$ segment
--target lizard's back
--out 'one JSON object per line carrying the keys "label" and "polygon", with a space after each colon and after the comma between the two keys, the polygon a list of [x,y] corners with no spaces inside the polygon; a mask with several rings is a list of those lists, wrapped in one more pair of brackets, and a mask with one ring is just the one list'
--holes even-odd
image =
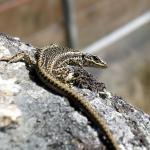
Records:
{"label": "lizard's back", "polygon": [[56,59],[58,58],[56,57],[64,53],[71,52],[78,52],[73,49],[68,48],[61,46],[59,46],[55,44],[51,44],[50,46],[42,48],[43,49],[40,49],[39,53],[41,53],[40,56],[39,60],[40,59],[42,59],[41,65],[39,62],[39,65],[46,70],[50,68],[52,64],[55,60]]}

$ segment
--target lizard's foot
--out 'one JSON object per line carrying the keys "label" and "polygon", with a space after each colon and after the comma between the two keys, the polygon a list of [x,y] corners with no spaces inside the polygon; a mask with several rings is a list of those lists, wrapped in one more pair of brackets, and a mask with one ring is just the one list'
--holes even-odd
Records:
{"label": "lizard's foot", "polygon": [[35,64],[34,60],[32,59],[30,55],[24,52],[20,52],[15,55],[11,57],[4,57],[0,58],[0,61],[5,61],[9,63],[13,63],[22,61],[26,63],[27,66],[31,66]]}

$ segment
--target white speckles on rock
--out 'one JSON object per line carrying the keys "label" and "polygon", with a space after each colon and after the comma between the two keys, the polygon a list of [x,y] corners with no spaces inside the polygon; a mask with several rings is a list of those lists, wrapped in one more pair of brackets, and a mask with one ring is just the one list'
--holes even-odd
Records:
{"label": "white speckles on rock", "polygon": [[14,123],[19,123],[19,119],[21,116],[21,112],[19,108],[14,104],[0,104],[0,127],[8,126],[9,124]]}
{"label": "white speckles on rock", "polygon": [[14,100],[12,96],[18,93],[19,93],[20,89],[20,86],[16,84],[15,85],[16,79],[17,78],[13,78],[6,80],[5,80],[0,77],[0,127],[8,126],[10,124],[16,122],[14,123],[18,123],[19,122],[18,118],[21,117],[21,112],[19,108],[14,104]]}
{"label": "white speckles on rock", "polygon": [[13,68],[13,70],[18,70],[23,66],[25,66],[25,63],[23,62],[18,62],[16,63],[11,63],[11,65],[9,67]]}
{"label": "white speckles on rock", "polygon": [[16,94],[20,92],[19,91],[21,90],[21,88],[18,84],[14,83],[18,80],[15,78],[11,78],[7,80],[5,80],[0,77],[0,92],[2,93],[6,96],[11,96]]}
{"label": "white speckles on rock", "polygon": [[14,37],[14,39],[19,41],[21,39],[18,37]]}
{"label": "white speckles on rock", "polygon": [[0,58],[4,56],[10,56],[10,52],[7,48],[2,45],[0,45],[0,52],[1,50],[0,54]]}
{"label": "white speckles on rock", "polygon": [[[29,50],[29,46],[28,46],[24,44],[23,43],[20,47],[20,49],[23,49],[25,51]],[[30,48],[30,50],[31,50],[31,49]]]}
{"label": "white speckles on rock", "polygon": [[37,92],[38,91],[33,91],[33,89],[30,90],[29,91],[28,89],[27,94],[31,95],[32,98],[37,99],[40,97],[42,97],[43,93],[44,93],[45,89],[41,89]]}
{"label": "white speckles on rock", "polygon": [[87,124],[88,121],[87,118],[82,115],[81,115],[77,112],[76,111],[72,113],[72,116],[74,119],[75,120],[80,124]]}

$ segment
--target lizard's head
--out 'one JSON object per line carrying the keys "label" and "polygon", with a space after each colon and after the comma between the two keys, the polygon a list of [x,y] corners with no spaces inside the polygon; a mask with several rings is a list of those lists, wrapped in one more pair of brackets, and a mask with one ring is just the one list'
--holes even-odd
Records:
{"label": "lizard's head", "polygon": [[82,55],[83,59],[84,66],[86,66],[98,68],[107,68],[107,63],[98,57],[94,55],[88,54],[84,54]]}

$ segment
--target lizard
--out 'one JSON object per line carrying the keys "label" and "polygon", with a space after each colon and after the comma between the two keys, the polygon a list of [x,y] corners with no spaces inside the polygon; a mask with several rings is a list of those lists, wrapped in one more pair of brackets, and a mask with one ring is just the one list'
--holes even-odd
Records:
{"label": "lizard", "polygon": [[24,51],[19,52],[15,55],[11,57],[4,57],[0,58],[0,61],[6,61],[10,63],[12,63],[20,61],[24,61],[27,66],[34,69],[35,70],[37,75],[42,82],[49,88],[55,91],[59,94],[66,97],[73,103],[74,103],[80,107],[84,112],[90,121],[94,123],[102,132],[104,135],[104,139],[107,144],[106,145],[108,149],[120,150],[119,149],[119,147],[108,126],[106,122],[103,118],[101,114],[98,113],[90,103],[90,102],[85,99],[82,95],[76,92],[72,89],[63,81],[57,77],[56,73],[62,73],[63,71],[67,72],[68,70],[67,65],[79,66],[83,67],[87,66],[89,67],[104,68],[106,68],[108,64],[101,59],[94,55],[92,55],[76,51],[72,49],[60,46],[56,44],[50,44],[49,46],[41,48],[37,48],[35,53],[33,57],[26,52]]}

